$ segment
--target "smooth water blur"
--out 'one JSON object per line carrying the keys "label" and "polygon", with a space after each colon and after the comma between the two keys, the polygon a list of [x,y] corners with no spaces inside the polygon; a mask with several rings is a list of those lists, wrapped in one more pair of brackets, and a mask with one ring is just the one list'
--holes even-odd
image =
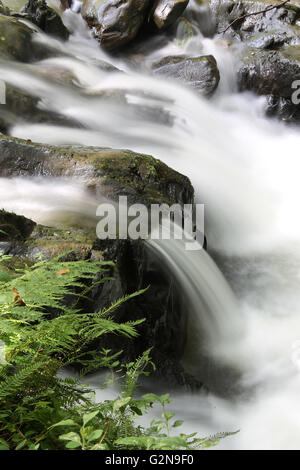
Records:
{"label": "smooth water blur", "polygon": [[[185,361],[193,371],[201,368],[201,356],[204,328],[206,353],[223,367],[238,370],[240,394],[229,398],[177,395],[173,406],[189,431],[200,430],[203,434],[241,429],[240,433],[222,442],[223,448],[300,448],[299,410],[300,262],[298,203],[300,197],[298,148],[300,144],[300,132],[264,117],[264,99],[236,92],[234,78],[236,45],[227,48],[215,40],[205,39],[199,34],[184,46],[177,40],[156,40],[156,49],[151,42],[143,49],[143,57],[111,58],[101,51],[77,15],[67,11],[63,17],[74,33],[66,45],[40,34],[37,40],[51,45],[58,52],[56,57],[34,64],[0,63],[1,78],[40,98],[40,108],[52,110],[78,123],[79,128],[19,122],[10,130],[12,135],[36,141],[57,144],[71,143],[119,148],[128,148],[153,155],[190,177],[196,191],[196,201],[206,204],[206,232],[209,248],[235,294],[235,298],[213,261],[204,252],[192,258],[180,245],[160,243],[153,247],[179,280],[186,298],[192,326]],[[78,215],[94,210],[93,201],[73,182],[60,187],[60,182],[17,181],[1,180],[0,197],[3,207],[46,221],[48,211],[52,216],[61,209],[68,211],[74,200]],[[222,78],[219,89],[211,101],[206,101],[178,83],[150,76],[151,62],[166,55],[185,52],[191,55],[213,53],[217,59]],[[67,84],[56,78],[63,69],[71,78]],[[121,70],[113,72],[104,68],[102,60]]]}

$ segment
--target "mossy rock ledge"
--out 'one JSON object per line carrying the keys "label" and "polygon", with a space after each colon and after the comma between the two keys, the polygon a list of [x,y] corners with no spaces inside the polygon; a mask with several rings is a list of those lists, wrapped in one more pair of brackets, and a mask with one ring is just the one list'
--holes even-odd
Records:
{"label": "mossy rock ledge", "polygon": [[[186,311],[173,279],[163,270],[159,259],[154,259],[143,242],[126,240],[97,240],[95,230],[75,227],[45,227],[32,223],[22,239],[11,232],[11,238],[0,244],[1,251],[14,256],[12,264],[32,263],[42,256],[47,259],[66,253],[68,260],[88,259],[92,261],[103,260],[113,260],[117,268],[112,274],[115,279],[98,286],[91,292],[91,301],[82,307],[86,311],[98,311],[128,293],[150,286],[149,290],[144,294],[123,305],[116,317],[118,321],[133,320],[140,318],[147,318],[139,328],[140,335],[134,342],[115,336],[108,337],[108,344],[101,343],[101,347],[124,351],[124,360],[128,361],[132,360],[148,348],[153,348],[152,356],[157,368],[157,374],[172,384],[198,389],[202,384],[185,372],[180,364],[185,349],[187,325]],[[34,143],[2,135],[0,139],[0,176],[11,177],[19,176],[80,177],[85,185],[99,198],[104,195],[114,199],[121,195],[127,195],[129,201],[147,204],[156,203],[192,203],[194,193],[189,179],[173,170],[163,163],[151,156],[135,153],[128,150],[116,150],[87,147],[57,147]]]}
{"label": "mossy rock ledge", "polygon": [[11,137],[0,135],[0,177],[23,176],[74,177],[81,179],[86,186],[97,196],[104,196],[117,201],[119,195],[126,195],[130,203],[138,202],[148,205],[158,203],[172,203],[188,204],[193,202],[194,190],[188,178],[173,170],[165,164],[151,156],[133,152],[129,150],[117,150],[105,148],[74,146],[58,147],[35,143]]}

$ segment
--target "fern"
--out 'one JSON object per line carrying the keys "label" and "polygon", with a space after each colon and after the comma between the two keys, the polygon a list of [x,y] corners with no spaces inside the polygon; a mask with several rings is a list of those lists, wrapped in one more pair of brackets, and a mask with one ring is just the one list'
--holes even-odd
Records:
{"label": "fern", "polygon": [[[199,444],[203,447],[214,444],[217,440],[197,440],[184,435],[172,438],[160,435],[159,427],[152,425],[146,430],[136,424],[136,417],[147,413],[153,396],[135,400],[135,393],[139,378],[154,369],[149,350],[130,364],[123,365],[120,361],[121,351],[116,353],[108,349],[101,349],[101,340],[104,335],[115,334],[134,339],[138,334],[137,329],[144,319],[117,323],[115,317],[118,308],[124,303],[144,293],[146,289],[123,297],[105,309],[92,313],[81,310],[81,299],[89,299],[89,294],[102,283],[111,278],[112,263],[92,263],[87,261],[63,262],[58,258],[51,261],[42,261],[31,267],[26,266],[23,271],[7,269],[11,258],[0,255],[0,266],[6,274],[0,281],[0,342],[5,348],[5,357],[0,366],[0,449],[26,449],[33,450],[66,449],[99,450],[144,448],[162,449],[174,447],[192,449]],[[59,378],[58,373],[62,368],[75,363],[81,365],[81,375],[106,367],[110,372],[110,377],[122,383],[122,393],[116,399],[95,403],[92,390],[82,385],[79,380]],[[100,350],[94,351],[94,340],[99,343]],[[164,407],[167,400],[158,398]]]}

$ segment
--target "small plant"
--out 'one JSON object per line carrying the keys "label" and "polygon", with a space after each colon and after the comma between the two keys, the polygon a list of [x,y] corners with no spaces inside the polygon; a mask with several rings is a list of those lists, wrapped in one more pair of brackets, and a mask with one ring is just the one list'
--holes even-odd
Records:
{"label": "small plant", "polygon": [[[122,364],[120,360],[121,351],[116,353],[109,349],[95,350],[92,346],[96,340],[101,346],[101,336],[115,334],[133,338],[137,336],[137,328],[143,319],[133,322],[117,323],[112,316],[121,304],[144,292],[137,292],[120,299],[104,310],[94,313],[83,312],[79,305],[82,299],[87,300],[90,292],[98,285],[111,278],[109,272],[113,263],[92,263],[87,261],[63,262],[58,259],[43,261],[22,270],[12,270],[10,257],[0,256],[0,450],[54,450],[65,449],[98,450],[121,449],[186,449],[205,448],[216,444],[219,438],[200,439],[193,435],[171,435],[183,422],[173,420],[173,414],[166,412],[166,405],[170,402],[169,395],[157,396],[152,393],[136,399],[136,390],[140,376],[149,374],[155,367],[150,358],[150,349],[130,364]],[[93,390],[81,384],[79,380],[58,378],[58,373],[62,368],[75,363],[81,365],[82,376],[103,367],[110,370],[112,376],[120,382],[122,392],[118,398],[96,403]],[[137,423],[137,418],[146,414],[155,402],[162,406],[162,420],[154,420],[146,430]]]}

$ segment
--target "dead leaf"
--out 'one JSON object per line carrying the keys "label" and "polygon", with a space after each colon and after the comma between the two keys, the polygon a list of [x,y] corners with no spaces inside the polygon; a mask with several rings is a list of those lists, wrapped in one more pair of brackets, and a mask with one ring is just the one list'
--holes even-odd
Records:
{"label": "dead leaf", "polygon": [[70,273],[70,270],[68,269],[64,269],[66,270],[61,270],[56,273],[58,276],[64,275]]}
{"label": "dead leaf", "polygon": [[12,291],[15,296],[14,297],[14,302],[21,306],[25,306],[25,304],[21,298],[20,299],[20,295],[18,291],[16,290],[18,289],[13,288]]}

